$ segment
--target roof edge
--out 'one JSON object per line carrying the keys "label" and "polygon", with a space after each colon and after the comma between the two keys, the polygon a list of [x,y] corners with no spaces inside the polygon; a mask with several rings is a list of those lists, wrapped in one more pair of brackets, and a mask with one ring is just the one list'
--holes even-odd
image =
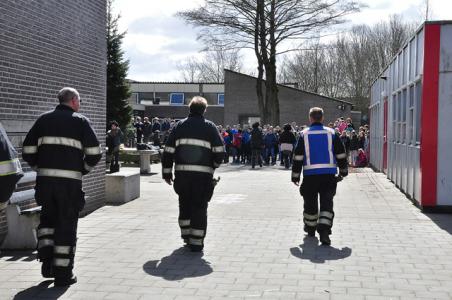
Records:
{"label": "roof edge", "polygon": [[199,85],[199,84],[218,85],[224,85],[224,81],[223,83],[213,82],[173,82],[151,81],[137,81],[129,79],[127,79],[130,84],[190,84],[195,85],[193,84]]}
{"label": "roof edge", "polygon": [[[348,104],[353,106],[354,104],[350,102],[343,100],[338,99],[326,96],[316,93],[307,91],[300,89],[295,88],[281,84],[277,84],[277,86],[303,92],[309,94],[325,98],[331,100],[339,102]],[[227,69],[223,69],[227,72],[228,72],[255,79],[257,79],[256,77],[246,74],[235,71],[234,71]],[[264,80],[263,80],[264,82],[266,81]]]}

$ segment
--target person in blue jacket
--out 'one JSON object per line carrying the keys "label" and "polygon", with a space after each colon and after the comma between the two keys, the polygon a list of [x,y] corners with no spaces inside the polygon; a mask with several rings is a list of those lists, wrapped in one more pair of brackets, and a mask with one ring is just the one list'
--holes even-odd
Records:
{"label": "person in blue jacket", "polygon": [[[291,181],[298,186],[300,179],[301,171],[303,171],[303,181],[300,187],[300,193],[304,200],[304,210],[303,215],[304,229],[310,237],[314,237],[316,229],[320,237],[320,242],[324,245],[330,245],[331,241],[329,237],[333,223],[334,214],[333,207],[333,199],[336,192],[337,180],[336,176],[338,167],[340,176],[344,177],[348,175],[347,156],[343,145],[338,134],[332,129],[323,125],[324,116],[323,109],[318,107],[310,108],[309,117],[312,125],[302,131],[299,138],[294,152]],[[320,195],[320,213],[318,200]]]}
{"label": "person in blue jacket", "polygon": [[278,143],[278,139],[275,133],[274,132],[272,127],[270,127],[264,138],[265,150],[265,163],[268,165],[270,162],[270,156],[271,158],[271,163],[273,166],[276,162],[275,149],[275,147]]}

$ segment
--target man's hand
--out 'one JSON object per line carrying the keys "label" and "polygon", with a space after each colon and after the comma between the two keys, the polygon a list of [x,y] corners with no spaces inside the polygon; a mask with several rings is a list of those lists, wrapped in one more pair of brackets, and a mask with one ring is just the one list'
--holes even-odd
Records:
{"label": "man's hand", "polygon": [[173,179],[171,178],[164,178],[165,182],[170,185],[172,185]]}
{"label": "man's hand", "polygon": [[299,183],[300,179],[298,178],[292,178],[291,182],[292,181],[296,186],[299,186]]}

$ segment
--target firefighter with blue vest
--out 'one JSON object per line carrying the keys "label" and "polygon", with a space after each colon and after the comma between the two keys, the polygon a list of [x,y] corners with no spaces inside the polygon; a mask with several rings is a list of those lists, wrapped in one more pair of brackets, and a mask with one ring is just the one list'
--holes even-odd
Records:
{"label": "firefighter with blue vest", "polygon": [[12,194],[15,188],[16,184],[23,175],[22,168],[15,149],[8,138],[5,131],[3,127],[0,122],[0,190],[0,213],[7,205],[8,201]]}
{"label": "firefighter with blue vest", "polygon": [[[309,115],[311,126],[303,130],[300,134],[294,153],[291,179],[294,184],[299,185],[301,172],[303,171],[303,181],[300,187],[300,193],[303,197],[304,201],[304,210],[303,214],[304,230],[311,237],[315,236],[316,230],[319,234],[322,245],[330,245],[331,241],[329,237],[333,223],[334,214],[333,207],[333,200],[336,190],[338,178],[344,177],[348,175],[348,168],[346,152],[338,134],[333,129],[323,126],[324,113],[322,108],[314,107],[310,109]],[[339,177],[336,177],[338,167],[339,169]],[[318,201],[320,197],[320,212]]]}
{"label": "firefighter with blue vest", "polygon": [[76,236],[79,213],[83,208],[85,203],[84,193],[82,189],[82,176],[91,171],[101,158],[101,151],[99,142],[94,131],[86,117],[78,113],[81,101],[79,94],[75,89],[67,87],[60,90],[58,94],[59,104],[54,110],[43,114],[39,117],[28,133],[23,143],[23,158],[37,173],[35,192],[35,198],[38,204],[42,206],[40,221],[37,232],[38,242],[38,258],[42,263],[42,275],[46,278],[55,278],[55,286],[68,286],[78,281],[72,273],[76,246]]}
{"label": "firefighter with blue vest", "polygon": [[208,103],[203,97],[195,96],[189,104],[190,115],[176,124],[172,130],[166,142],[162,158],[162,177],[170,186],[173,181],[173,162],[175,175],[174,182],[174,189],[179,197],[179,216],[178,220],[181,232],[181,236],[187,246],[193,251],[197,252],[203,250],[207,226],[207,211],[208,203],[212,196],[215,183],[213,178],[214,170],[219,167],[223,160],[225,152],[222,139],[215,124],[203,117]]}

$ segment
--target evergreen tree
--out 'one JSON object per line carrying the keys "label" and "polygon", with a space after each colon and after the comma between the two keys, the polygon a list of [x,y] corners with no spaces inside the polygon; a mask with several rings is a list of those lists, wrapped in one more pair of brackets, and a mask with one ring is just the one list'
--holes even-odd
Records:
{"label": "evergreen tree", "polygon": [[125,32],[119,34],[118,25],[119,15],[115,16],[112,12],[112,4],[113,0],[107,0],[107,83],[107,128],[110,121],[115,120],[119,123],[121,128],[124,130],[132,119],[132,109],[128,103],[128,99],[131,94],[129,85],[126,79],[129,66],[129,61],[124,59],[124,53],[121,48]]}

